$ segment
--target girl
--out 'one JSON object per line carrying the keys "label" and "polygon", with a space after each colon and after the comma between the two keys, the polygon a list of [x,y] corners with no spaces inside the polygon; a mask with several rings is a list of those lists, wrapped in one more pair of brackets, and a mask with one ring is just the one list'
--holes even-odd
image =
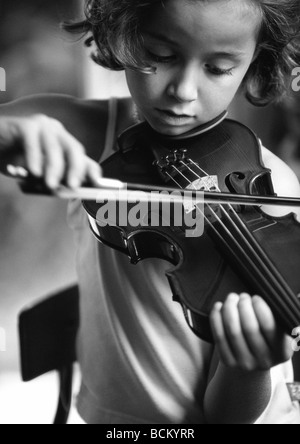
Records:
{"label": "girl", "polygon": [[[0,130],[1,149],[6,158],[0,163],[4,173],[8,162],[23,162],[34,175],[44,177],[49,187],[56,188],[65,176],[69,186],[75,188],[88,178],[96,184],[101,174],[98,161],[113,152],[115,136],[138,119],[147,121],[156,132],[169,136],[180,136],[202,130],[212,121],[219,123],[239,89],[243,89],[251,103],[261,105],[280,97],[286,88],[286,79],[295,63],[298,10],[298,0],[89,0],[86,21],[68,26],[71,31],[93,33],[88,42],[96,42],[95,62],[114,70],[124,69],[133,100],[114,102],[84,101],[62,96],[43,96],[28,98],[1,107]],[[230,294],[224,304],[216,304],[211,314],[211,324],[215,339],[215,347],[198,339],[187,327],[180,308],[171,301],[171,292],[163,273],[169,265],[157,260],[146,261],[134,267],[119,253],[97,243],[92,236],[80,202],[72,202],[69,216],[78,247],[78,270],[81,293],[81,325],[78,350],[82,373],[82,386],[78,402],[79,413],[87,423],[133,424],[278,423],[300,423],[298,407],[291,402],[285,383],[292,379],[290,340],[281,332],[268,305],[258,296]],[[299,184],[293,172],[267,149],[261,151],[264,165],[271,169],[275,191],[280,195],[300,196]],[[22,146],[21,158],[16,159],[15,145]],[[265,208],[279,216],[283,211]]]}

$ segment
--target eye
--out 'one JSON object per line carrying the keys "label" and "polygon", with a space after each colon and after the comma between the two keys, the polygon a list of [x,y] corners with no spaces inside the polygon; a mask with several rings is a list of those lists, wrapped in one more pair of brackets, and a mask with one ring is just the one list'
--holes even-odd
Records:
{"label": "eye", "polygon": [[163,56],[156,54],[151,51],[147,50],[147,54],[150,59],[155,62],[164,64],[171,63],[176,60],[176,56],[175,55]]}
{"label": "eye", "polygon": [[211,65],[206,65],[206,67],[211,74],[218,76],[229,75],[233,75],[233,73],[234,67],[228,69],[224,69]]}

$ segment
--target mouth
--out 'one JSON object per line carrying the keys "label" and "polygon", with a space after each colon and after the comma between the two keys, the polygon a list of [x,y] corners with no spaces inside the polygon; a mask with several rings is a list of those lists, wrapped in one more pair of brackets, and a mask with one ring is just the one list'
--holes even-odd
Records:
{"label": "mouth", "polygon": [[172,110],[167,110],[156,109],[156,111],[162,120],[169,124],[179,126],[189,125],[195,121],[196,116],[182,113],[179,113]]}

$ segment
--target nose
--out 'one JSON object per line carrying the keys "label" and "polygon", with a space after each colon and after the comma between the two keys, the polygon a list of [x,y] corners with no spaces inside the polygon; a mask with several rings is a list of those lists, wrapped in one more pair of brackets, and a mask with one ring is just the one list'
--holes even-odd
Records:
{"label": "nose", "polygon": [[193,102],[198,99],[199,91],[199,79],[200,75],[198,67],[191,65],[184,67],[180,67],[172,79],[168,87],[168,95],[175,98],[178,102]]}

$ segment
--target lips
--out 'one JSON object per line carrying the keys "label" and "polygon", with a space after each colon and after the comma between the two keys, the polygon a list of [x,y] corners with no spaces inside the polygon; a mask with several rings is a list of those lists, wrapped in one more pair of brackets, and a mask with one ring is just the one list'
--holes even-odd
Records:
{"label": "lips", "polygon": [[165,109],[167,110],[156,109],[156,111],[160,121],[165,124],[169,126],[175,126],[177,127],[190,125],[195,123],[195,116],[188,114],[172,110]]}
{"label": "lips", "polygon": [[196,116],[181,112],[180,112],[173,110],[164,109],[162,110],[158,109],[158,111],[162,112],[170,116],[170,117],[181,118],[188,118],[192,119]]}

